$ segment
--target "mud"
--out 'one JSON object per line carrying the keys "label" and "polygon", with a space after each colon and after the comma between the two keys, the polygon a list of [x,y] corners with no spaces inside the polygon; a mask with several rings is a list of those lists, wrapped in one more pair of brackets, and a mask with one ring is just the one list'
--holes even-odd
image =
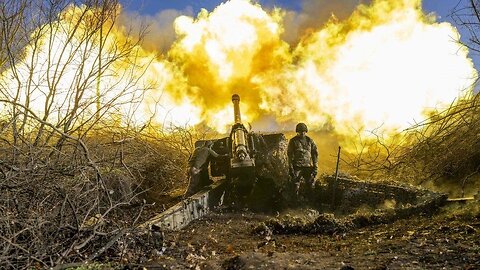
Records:
{"label": "mud", "polygon": [[396,269],[478,269],[480,265],[480,239],[479,235],[480,225],[480,215],[472,216],[468,215],[456,216],[448,211],[440,212],[435,215],[427,214],[418,215],[411,219],[400,219],[390,223],[348,229],[342,232],[334,231],[328,234],[295,233],[291,234],[259,234],[254,232],[257,226],[272,217],[250,212],[231,212],[223,209],[194,222],[181,232],[170,232],[165,234],[166,249],[162,255],[152,257],[144,265],[151,269],[343,269]]}
{"label": "mud", "polygon": [[[296,203],[305,207],[285,208],[279,211],[261,211],[224,206],[217,208],[207,216],[195,221],[179,232],[163,232],[161,246],[148,253],[139,261],[131,265],[146,267],[150,269],[442,269],[480,269],[480,211],[475,211],[478,200],[469,204],[455,204],[455,210],[450,206],[445,207],[446,195],[412,187],[391,183],[373,183],[340,177],[334,186],[328,177],[316,185],[312,197],[297,198]],[[336,193],[334,208],[330,195],[334,187]]]}

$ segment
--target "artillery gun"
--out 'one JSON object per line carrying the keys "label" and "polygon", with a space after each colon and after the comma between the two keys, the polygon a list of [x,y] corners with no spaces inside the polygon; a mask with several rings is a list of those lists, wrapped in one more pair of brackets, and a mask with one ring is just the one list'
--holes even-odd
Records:
{"label": "artillery gun", "polygon": [[[230,204],[242,208],[246,207],[251,210],[270,213],[298,207],[300,203],[322,212],[334,209],[342,214],[356,213],[359,206],[367,205],[374,208],[385,204],[388,200],[392,200],[400,206],[392,211],[387,208],[384,220],[393,220],[399,217],[407,217],[416,213],[426,212],[444,205],[447,199],[446,195],[415,188],[350,179],[338,176],[338,170],[334,177],[324,177],[323,183],[317,182],[312,193],[300,202],[295,194],[294,189],[288,188],[289,180],[288,174],[287,141],[284,135],[280,133],[272,134],[260,134],[252,132],[246,129],[241,120],[240,107],[240,97],[235,94],[232,98],[234,109],[234,122],[228,137],[211,140],[213,144],[212,148],[218,153],[229,156],[212,160],[208,174],[203,177],[218,178],[214,183],[182,201],[149,220],[142,226],[149,227],[154,225],[166,230],[179,230],[187,226],[190,222],[203,216],[213,209],[223,204]],[[204,145],[205,140],[196,141],[196,146]],[[381,219],[376,218],[371,219],[375,222]]]}
{"label": "artillery gun", "polygon": [[[253,201],[257,207],[262,204],[262,201],[269,200],[267,190],[283,184],[274,182],[282,179],[286,179],[287,171],[287,162],[286,151],[287,141],[283,133],[261,134],[252,132],[247,129],[242,122],[240,107],[240,97],[237,93],[232,96],[234,112],[233,124],[228,137],[211,140],[213,142],[212,149],[218,153],[223,155],[228,154],[228,158],[218,158],[211,161],[209,177],[216,178],[225,178],[227,183],[225,191],[227,202],[238,203],[245,203],[246,200]],[[195,143],[196,146],[203,145],[206,140],[200,140]]]}

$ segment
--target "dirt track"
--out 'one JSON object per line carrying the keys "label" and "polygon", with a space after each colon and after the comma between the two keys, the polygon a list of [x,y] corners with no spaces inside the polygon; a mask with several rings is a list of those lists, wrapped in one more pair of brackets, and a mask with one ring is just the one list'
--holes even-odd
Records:
{"label": "dirt track", "polygon": [[[388,224],[371,226],[352,230],[342,234],[320,235],[260,235],[253,233],[253,229],[260,223],[271,217],[244,212],[213,213],[206,217],[194,222],[181,232],[171,232],[165,234],[166,249],[163,255],[158,255],[146,265],[150,269],[342,269],[414,269],[480,269],[480,215],[453,215],[454,210],[445,210],[433,216],[418,216]],[[463,208],[463,204],[456,207]]]}

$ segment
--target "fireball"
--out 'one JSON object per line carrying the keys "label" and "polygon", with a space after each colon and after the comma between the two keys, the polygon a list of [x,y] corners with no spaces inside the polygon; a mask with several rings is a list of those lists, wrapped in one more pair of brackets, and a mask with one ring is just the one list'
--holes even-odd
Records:
{"label": "fireball", "polygon": [[[113,119],[121,118],[119,124],[133,121],[139,125],[151,121],[160,125],[169,124],[184,126],[203,124],[224,133],[233,121],[230,98],[236,92],[242,97],[242,117],[259,131],[267,131],[271,127],[282,127],[294,122],[307,122],[312,130],[328,127],[341,134],[348,135],[359,131],[378,130],[396,132],[424,119],[427,112],[450,105],[456,99],[460,99],[472,92],[472,86],[477,75],[467,49],[458,43],[459,35],[457,29],[448,23],[438,23],[434,17],[423,13],[420,0],[377,0],[368,5],[360,4],[347,19],[339,20],[334,16],[320,27],[306,31],[294,42],[285,42],[285,18],[287,11],[277,8],[269,10],[250,0],[228,0],[211,11],[203,10],[195,17],[182,15],[176,18],[174,24],[176,39],[167,52],[153,51],[135,43],[126,26],[116,23],[114,17],[104,25],[108,34],[104,39],[96,34],[84,46],[80,46],[89,30],[87,18],[94,19],[95,10],[82,6],[71,6],[49,27],[54,31],[37,30],[41,37],[38,44],[26,46],[24,60],[14,68],[3,72],[1,79],[10,91],[5,95],[11,98],[17,93],[21,102],[29,102],[28,107],[40,115],[55,114],[58,119],[63,119],[75,103],[86,104],[82,112],[86,117],[109,109],[109,102],[115,101],[115,113],[109,113]],[[101,63],[114,59],[120,46],[130,46],[130,53],[121,60],[102,68]],[[80,97],[73,89],[81,84],[85,90]],[[76,25],[82,26],[72,35],[67,31]],[[56,94],[53,102],[48,95],[54,90]],[[87,10],[91,16],[76,16]]]}

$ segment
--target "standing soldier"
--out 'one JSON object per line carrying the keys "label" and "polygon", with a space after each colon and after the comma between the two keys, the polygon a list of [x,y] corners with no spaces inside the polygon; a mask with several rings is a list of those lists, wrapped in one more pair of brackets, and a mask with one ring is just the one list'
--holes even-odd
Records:
{"label": "standing soldier", "polygon": [[214,142],[210,141],[205,141],[204,144],[196,148],[193,153],[188,162],[189,166],[188,172],[189,184],[187,190],[184,195],[186,197],[191,195],[195,193],[205,186],[209,184],[208,173],[208,168],[210,157],[216,158],[220,156],[229,156],[227,155],[220,155],[211,148]]}
{"label": "standing soldier", "polygon": [[295,187],[296,194],[298,195],[301,183],[302,182],[313,188],[314,183],[317,172],[318,153],[317,148],[313,140],[305,134],[309,131],[305,123],[298,123],[296,126],[297,135],[289,141],[287,153],[288,154],[289,168],[289,174]]}

